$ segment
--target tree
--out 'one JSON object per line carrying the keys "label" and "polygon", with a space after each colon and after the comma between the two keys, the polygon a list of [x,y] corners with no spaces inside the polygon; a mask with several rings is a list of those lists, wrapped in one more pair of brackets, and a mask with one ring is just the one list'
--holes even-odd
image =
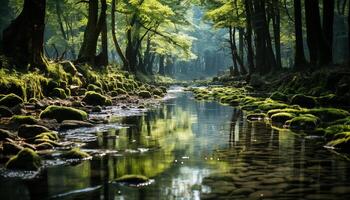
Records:
{"label": "tree", "polygon": [[43,70],[47,71],[47,62],[43,52],[45,22],[46,0],[24,0],[23,8],[19,16],[4,30],[2,43],[3,49],[3,53],[7,56],[12,58],[14,63],[15,64],[22,67],[27,66],[28,64],[32,67],[37,67]]}
{"label": "tree", "polygon": [[306,64],[306,60],[305,58],[303,41],[302,24],[302,13],[301,0],[294,0],[294,12],[295,24],[294,22],[295,28],[295,50],[294,67],[295,69],[300,70],[304,68]]}
{"label": "tree", "polygon": [[327,64],[331,63],[333,59],[333,55],[332,51],[333,47],[333,33],[334,15],[335,1],[333,0],[323,0],[323,29],[325,44],[324,51],[325,51],[324,55],[325,57],[323,60],[323,64]]}

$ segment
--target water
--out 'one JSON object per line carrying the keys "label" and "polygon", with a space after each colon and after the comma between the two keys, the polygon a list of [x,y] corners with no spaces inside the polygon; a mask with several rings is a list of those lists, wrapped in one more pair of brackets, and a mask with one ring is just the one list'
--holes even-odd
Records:
{"label": "water", "polygon": [[[111,124],[94,128],[78,130],[62,133],[67,140],[81,143],[83,149],[94,155],[93,159],[70,165],[51,164],[33,179],[9,178],[0,178],[0,199],[121,199],[245,199],[249,198],[256,199],[264,198],[277,199],[350,199],[350,163],[344,157],[337,155],[322,147],[322,138],[303,138],[287,131],[278,132],[261,123],[245,121],[245,114],[239,110],[212,102],[196,102],[189,93],[178,92],[170,94],[175,96],[158,107],[147,112],[143,110],[131,112],[131,116],[109,116]],[[140,174],[151,178],[154,182],[148,186],[136,188],[113,183],[115,179],[126,174]],[[55,159],[47,163],[55,163]],[[79,137],[73,136],[79,133]],[[203,180],[206,185],[202,185]]]}

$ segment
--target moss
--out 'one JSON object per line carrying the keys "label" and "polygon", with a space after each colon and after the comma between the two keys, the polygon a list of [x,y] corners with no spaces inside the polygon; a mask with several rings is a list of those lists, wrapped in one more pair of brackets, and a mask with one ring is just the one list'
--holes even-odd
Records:
{"label": "moss", "polygon": [[87,91],[83,99],[81,100],[83,101],[89,105],[98,106],[96,105],[103,106],[111,106],[112,104],[111,100],[107,97],[96,92],[92,91]]}
{"label": "moss", "polygon": [[157,88],[153,90],[152,89],[152,93],[155,95],[162,96],[164,96],[164,94],[162,90],[161,89],[157,89]]}
{"label": "moss", "polygon": [[271,94],[270,99],[278,101],[287,102],[288,100],[288,99],[287,95],[284,94],[280,92],[275,92]]}
{"label": "moss", "polygon": [[10,108],[22,103],[23,103],[23,99],[15,94],[11,93],[12,94],[9,94],[0,99],[0,105],[2,105]]}
{"label": "moss", "polygon": [[343,132],[350,132],[350,125],[337,124],[339,125],[334,125],[330,126],[325,129],[325,137],[333,139],[335,135]]}
{"label": "moss", "polygon": [[273,109],[268,111],[267,114],[270,119],[271,117],[271,116],[277,113],[284,113],[295,114],[295,115],[304,113],[304,111],[299,109],[287,108],[283,109]]}
{"label": "moss", "polygon": [[117,92],[118,95],[122,95],[127,94],[129,93],[124,90],[120,88],[118,88],[114,91]]}
{"label": "moss", "polygon": [[259,105],[258,108],[259,109],[263,111],[267,111],[266,112],[270,110],[279,109],[283,109],[289,107],[289,105],[283,103],[279,103],[275,101],[270,101],[272,102],[267,101],[269,102],[265,102]]}
{"label": "moss", "polygon": [[28,148],[24,148],[24,149],[20,151],[17,155],[11,158],[10,159],[6,164],[6,168],[10,169],[23,170],[38,170],[41,166],[41,160],[39,156],[32,150]]}
{"label": "moss", "polygon": [[51,119],[55,119],[59,122],[61,122],[65,120],[87,120],[87,113],[81,110],[73,108],[61,106],[50,106],[45,109],[45,110],[41,112],[40,117],[42,119],[46,118]]}
{"label": "moss", "polygon": [[96,92],[100,94],[103,94],[103,90],[99,87],[93,84],[89,84],[87,88],[87,91],[92,91]]}
{"label": "moss", "polygon": [[318,117],[324,122],[329,122],[345,118],[349,116],[350,115],[349,112],[341,109],[329,108],[321,108],[317,109],[311,109],[307,112],[314,115]]}
{"label": "moss", "polygon": [[50,92],[49,96],[52,97],[54,97],[62,99],[66,99],[67,97],[65,90],[61,88],[55,88],[51,91],[53,92]]}
{"label": "moss", "polygon": [[275,123],[283,123],[283,124],[287,121],[292,119],[296,116],[294,114],[283,112],[279,113],[277,113],[272,115],[271,118],[272,122]]}
{"label": "moss", "polygon": [[34,142],[35,144],[48,143],[55,147],[60,147],[61,145],[57,142],[50,139],[35,139]]}
{"label": "moss", "polygon": [[334,94],[327,94],[329,95],[322,96],[317,98],[317,100],[320,104],[322,106],[328,106],[337,105],[338,103],[338,97]]}
{"label": "moss", "polygon": [[138,91],[138,96],[139,96],[143,98],[151,98],[152,96],[150,92],[144,90],[139,92]]}
{"label": "moss", "polygon": [[163,86],[158,87],[161,89],[163,93],[167,93],[167,88]]}
{"label": "moss", "polygon": [[115,182],[124,183],[132,185],[138,185],[143,183],[147,183],[149,180],[149,178],[145,176],[141,175],[125,175],[121,177],[120,177],[115,180]]}
{"label": "moss", "polygon": [[345,132],[341,133],[341,135],[342,136],[329,142],[327,145],[328,146],[332,147],[340,151],[349,153],[350,151],[350,132]]}
{"label": "moss", "polygon": [[294,95],[291,100],[291,104],[296,105],[298,105],[302,107],[309,108],[314,108],[317,104],[317,102],[314,97],[312,97],[300,94],[296,94],[298,95]]}
{"label": "moss", "polygon": [[314,130],[317,128],[318,122],[319,119],[315,116],[308,114],[310,115],[303,115],[299,116],[287,121],[286,122],[287,126],[289,123],[289,127],[293,130]]}
{"label": "moss", "polygon": [[58,134],[54,132],[46,132],[42,133],[36,136],[35,139],[49,139],[53,141],[55,141],[59,140]]}
{"label": "moss", "polygon": [[63,154],[62,156],[67,159],[82,159],[90,157],[90,155],[88,153],[84,152],[77,148],[75,148]]}
{"label": "moss", "polygon": [[13,116],[10,120],[11,123],[18,125],[27,124],[31,125],[39,123],[37,122],[39,121],[32,116],[14,115],[16,116]]}

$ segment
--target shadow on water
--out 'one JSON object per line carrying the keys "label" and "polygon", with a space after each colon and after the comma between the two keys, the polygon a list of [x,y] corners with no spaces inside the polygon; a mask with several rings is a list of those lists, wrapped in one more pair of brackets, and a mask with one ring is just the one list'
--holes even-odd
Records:
{"label": "shadow on water", "polygon": [[[346,187],[349,181],[350,164],[331,153],[322,147],[320,139],[309,139],[301,138],[289,132],[279,132],[259,123],[251,123],[246,120],[242,111],[213,102],[196,102],[189,93],[176,93],[177,97],[169,100],[157,108],[141,114],[127,117],[113,116],[109,125],[92,133],[95,139],[83,141],[87,144],[82,149],[95,153],[94,158],[75,165],[53,166],[43,170],[40,176],[34,179],[24,180],[5,179],[0,182],[0,199],[129,199],[198,199],[202,197],[223,198],[246,198],[261,190],[273,190],[273,197],[281,197],[285,199],[299,197],[312,199],[310,195],[324,194],[338,199],[349,197],[339,186]],[[112,181],[126,174],[139,174],[155,179],[153,184],[139,188],[116,184]],[[230,179],[224,178],[232,186],[223,190],[221,185],[208,184],[211,188],[201,184],[204,178],[208,176],[214,179],[217,174],[229,175]],[[235,194],[235,190],[249,187],[249,193]],[[294,193],[285,196],[281,195],[294,189]],[[335,197],[335,192],[344,193]]]}

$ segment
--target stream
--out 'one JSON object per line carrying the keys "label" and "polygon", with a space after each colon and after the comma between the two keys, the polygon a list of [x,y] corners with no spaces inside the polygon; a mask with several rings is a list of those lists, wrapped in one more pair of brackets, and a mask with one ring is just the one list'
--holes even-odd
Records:
{"label": "stream", "polygon": [[[135,110],[109,115],[97,115],[93,117],[108,117],[111,123],[91,128],[84,128],[60,133],[66,140],[81,143],[82,149],[94,155],[93,159],[71,164],[60,164],[58,160],[47,160],[46,168],[33,178],[15,178],[8,174],[9,178],[0,178],[0,199],[8,200],[31,199],[55,199],[80,200],[113,199],[117,200],[132,199],[294,199],[350,199],[350,162],[340,156],[323,147],[324,141],[318,137],[301,137],[289,131],[277,131],[260,122],[247,122],[244,111],[214,102],[196,101],[190,92],[184,92],[177,87],[169,92],[170,97],[159,106],[149,110]],[[149,185],[141,187],[132,187],[112,182],[125,174],[141,174],[153,179]]]}

